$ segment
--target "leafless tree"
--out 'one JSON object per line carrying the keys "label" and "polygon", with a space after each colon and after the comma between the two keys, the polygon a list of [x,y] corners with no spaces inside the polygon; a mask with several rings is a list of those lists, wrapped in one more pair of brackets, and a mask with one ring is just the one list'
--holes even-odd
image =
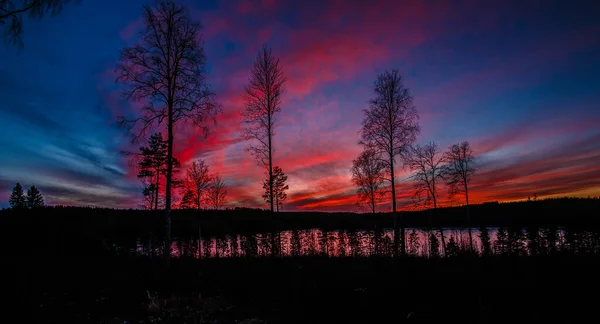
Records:
{"label": "leafless tree", "polygon": [[216,210],[220,209],[224,206],[225,202],[226,196],[228,192],[227,186],[219,174],[216,174],[211,177],[211,181],[209,190],[208,201],[211,206]]}
{"label": "leafless tree", "polygon": [[463,141],[465,142],[454,144],[449,147],[448,151],[444,153],[444,160],[447,166],[446,179],[446,183],[451,197],[460,194],[465,194],[467,221],[468,231],[471,251],[473,251],[473,243],[470,223],[469,202],[469,183],[476,172],[475,161],[472,150],[468,141]]}
{"label": "leafless tree", "polygon": [[[439,186],[443,183],[445,172],[444,159],[436,143],[431,142],[422,146],[418,145],[411,147],[409,151],[403,156],[405,163],[414,173],[410,176],[414,183],[414,187],[415,191],[413,196],[417,204],[433,205],[434,210],[437,209],[437,203]],[[442,243],[443,252],[446,253],[445,241],[442,228],[440,228],[440,232]]]}
{"label": "leafless tree", "polygon": [[[406,151],[409,146],[414,142],[420,130],[416,108],[413,103],[413,98],[408,88],[404,87],[404,80],[397,69],[379,74],[374,84],[374,96],[369,102],[369,107],[364,110],[365,117],[362,123],[361,143],[376,152],[385,165],[391,186],[392,204],[392,210],[394,214],[394,234],[395,254],[397,254],[398,240],[398,229],[395,182],[396,156]],[[406,254],[405,239],[405,229],[402,223],[401,234],[401,253]]]}
{"label": "leafless tree", "polygon": [[40,19],[45,15],[49,13],[52,17],[60,13],[64,5],[70,2],[79,2],[79,0],[0,0],[0,26],[4,26],[5,30],[4,33],[7,41],[17,46],[22,50],[23,44],[21,37],[23,30],[23,15],[27,13],[30,18]]}
{"label": "leafless tree", "polygon": [[204,160],[200,159],[200,160],[193,161],[191,166],[187,170],[185,190],[187,191],[190,190],[193,192],[193,200],[195,204],[197,209],[200,209],[203,201],[207,200],[206,197],[211,187],[213,180],[209,173],[209,169],[207,165]]}
{"label": "leafless tree", "polygon": [[167,165],[165,209],[166,229],[165,259],[170,257],[170,241],[171,237],[170,224],[172,177],[173,139],[175,126],[180,122],[190,122],[207,133],[207,122],[214,119],[220,108],[214,101],[215,95],[210,89],[205,76],[205,56],[201,39],[201,27],[199,23],[192,20],[187,9],[169,0],[160,2],[154,6],[143,6],[143,14],[145,29],[140,33],[141,40],[139,44],[123,49],[116,70],[118,74],[117,81],[125,84],[124,97],[144,104],[139,118],[129,119],[123,116],[119,118],[120,125],[129,130],[135,142],[148,131],[166,122],[168,147],[168,161]]}
{"label": "leafless tree", "polygon": [[351,169],[352,177],[353,182],[357,188],[359,201],[368,205],[373,214],[375,212],[377,202],[381,200],[385,195],[384,186],[385,177],[384,172],[385,165],[378,157],[375,151],[367,149],[361,153],[357,159],[353,160],[353,165]]}
{"label": "leafless tree", "polygon": [[269,201],[271,211],[274,211],[273,168],[273,149],[272,140],[275,134],[274,130],[277,119],[277,115],[281,110],[281,98],[286,80],[284,75],[278,58],[273,55],[271,50],[264,45],[256,59],[251,74],[249,84],[245,89],[244,99],[245,99],[245,109],[243,113],[244,135],[247,140],[253,140],[256,142],[248,147],[248,151],[255,157],[260,166],[265,167],[268,173],[269,187]]}

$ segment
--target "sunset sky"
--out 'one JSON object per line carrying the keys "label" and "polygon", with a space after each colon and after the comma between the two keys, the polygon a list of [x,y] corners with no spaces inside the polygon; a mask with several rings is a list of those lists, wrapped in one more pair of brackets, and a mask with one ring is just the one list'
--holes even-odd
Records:
{"label": "sunset sky", "polygon": [[[249,143],[240,139],[240,113],[244,107],[241,95],[258,50],[265,42],[279,58],[288,80],[275,142],[275,163],[287,173],[290,188],[284,211],[357,211],[356,192],[350,180],[350,166],[361,150],[357,144],[361,122],[377,74],[387,69],[399,69],[413,95],[422,130],[416,143],[437,142],[443,149],[458,141],[469,140],[476,154],[479,171],[473,180],[470,201],[517,200],[535,194],[539,196],[600,196],[600,5],[595,1],[258,1],[188,1],[193,17],[203,23],[208,79],[224,109],[206,140],[187,127],[177,132],[174,155],[183,162],[184,168],[197,158],[205,159],[213,171],[219,171],[229,186],[228,206],[267,207],[261,197],[264,172],[244,149]],[[16,47],[0,44],[0,207],[7,207],[9,193],[16,182],[39,187],[47,203],[116,207],[135,207],[140,204],[142,187],[134,169],[118,151],[137,147],[116,123],[116,116],[132,111],[131,104],[121,99],[113,71],[121,49],[138,41],[135,34],[142,29],[141,1],[86,1],[66,7],[60,15],[39,21],[25,20],[22,53]],[[399,207],[410,206],[411,184],[406,180],[409,171],[399,170],[397,186]],[[450,202],[444,189],[439,192],[448,205],[462,203],[462,196]],[[390,210],[389,198],[380,204],[380,211]]]}

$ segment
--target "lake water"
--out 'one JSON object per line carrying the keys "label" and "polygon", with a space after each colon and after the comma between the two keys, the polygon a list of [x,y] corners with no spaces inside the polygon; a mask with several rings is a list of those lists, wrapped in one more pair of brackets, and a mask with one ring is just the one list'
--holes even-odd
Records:
{"label": "lake water", "polygon": [[[171,247],[172,257],[217,258],[240,257],[266,257],[274,254],[280,256],[320,256],[339,257],[350,256],[359,257],[382,256],[392,256],[394,251],[394,230],[388,229],[379,232],[369,231],[325,231],[318,229],[287,231],[273,234],[267,233],[218,237],[174,238]],[[561,229],[510,229],[488,228],[487,233],[488,239],[477,229],[472,229],[473,251],[479,254],[507,254],[516,255],[543,254],[568,251],[575,253],[600,253],[600,233],[591,231],[577,231]],[[424,257],[432,257],[445,255],[440,230],[406,229],[406,250],[409,255]],[[468,229],[460,228],[448,228],[443,231],[446,253],[450,256],[469,252],[470,248]],[[113,246],[119,253],[154,256],[162,254],[162,243],[144,237],[131,244]]]}

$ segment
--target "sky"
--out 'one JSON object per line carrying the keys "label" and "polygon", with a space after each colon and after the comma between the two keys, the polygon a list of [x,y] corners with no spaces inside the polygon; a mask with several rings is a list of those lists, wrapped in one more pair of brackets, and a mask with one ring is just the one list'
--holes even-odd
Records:
{"label": "sky", "polygon": [[[258,0],[254,1],[185,1],[194,19],[202,23],[207,64],[207,79],[224,109],[206,138],[186,126],[177,129],[174,150],[184,169],[195,159],[205,159],[212,171],[219,172],[229,186],[228,206],[267,207],[261,197],[264,172],[244,149],[249,143],[240,136],[243,93],[255,57],[263,44],[267,44],[280,59],[287,81],[274,142],[274,161],[288,176],[289,192],[284,211],[360,211],[349,168],[362,149],[357,143],[362,120],[377,73],[398,68],[413,96],[422,127],[416,143],[436,142],[444,149],[456,142],[468,140],[475,152],[478,171],[470,187],[470,202],[505,201],[541,197],[600,195],[600,5],[595,1],[295,1]],[[136,208],[141,202],[141,186],[134,167],[120,151],[139,148],[116,122],[117,116],[136,108],[121,97],[114,70],[121,49],[137,42],[136,34],[144,28],[140,10],[144,1],[88,1],[66,6],[60,15],[36,20],[25,19],[22,50],[0,43],[0,207],[6,207],[13,184],[36,185],[50,204]],[[410,170],[398,170],[397,197],[400,209],[411,208],[412,186],[408,178]],[[462,204],[464,197],[449,198],[443,187],[439,194],[445,205]],[[378,211],[390,211],[390,198],[379,203]]]}

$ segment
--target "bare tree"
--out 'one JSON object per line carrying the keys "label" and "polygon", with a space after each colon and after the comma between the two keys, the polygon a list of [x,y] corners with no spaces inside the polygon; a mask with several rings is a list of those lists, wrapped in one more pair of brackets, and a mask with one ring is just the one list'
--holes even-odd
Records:
{"label": "bare tree", "polygon": [[[374,84],[374,96],[369,102],[369,107],[364,110],[365,117],[362,123],[361,143],[375,151],[384,163],[391,184],[392,208],[394,215],[394,234],[395,254],[397,254],[398,242],[398,229],[395,182],[396,156],[406,151],[409,146],[415,141],[420,129],[418,122],[418,115],[409,89],[404,86],[403,79],[397,69],[379,74]],[[402,223],[401,234],[401,253],[406,254],[405,239],[405,229]]]}
{"label": "bare tree", "polygon": [[[60,13],[64,5],[71,1],[67,0],[0,0],[0,25],[4,26],[5,30],[4,33],[7,41],[17,46],[22,50],[23,44],[21,37],[23,30],[23,15],[27,13],[30,18],[39,19],[43,18],[44,15],[49,13],[52,17]],[[75,2],[79,2],[79,0],[75,0]]]}
{"label": "bare tree", "polygon": [[375,151],[367,149],[361,153],[357,159],[353,160],[353,165],[351,169],[352,176],[352,180],[358,189],[358,194],[359,202],[367,204],[373,213],[375,213],[377,202],[384,198],[385,192],[383,189],[385,178],[384,171],[385,165],[378,157]]}
{"label": "bare tree", "polygon": [[197,209],[201,208],[202,201],[205,200],[207,194],[211,187],[213,179],[211,177],[208,166],[205,161],[200,159],[192,162],[192,165],[188,168],[186,176],[186,183],[185,188],[186,192],[190,189],[193,193],[193,200],[195,204]]}
{"label": "bare tree", "polygon": [[272,55],[272,51],[265,45],[260,51],[254,63],[250,78],[249,84],[245,89],[244,100],[245,98],[245,110],[243,113],[244,135],[247,140],[255,140],[256,143],[248,147],[248,151],[255,157],[260,166],[265,167],[268,173],[269,189],[269,198],[270,208],[273,213],[274,209],[273,170],[273,156],[274,152],[272,143],[272,139],[275,134],[274,130],[277,119],[277,115],[281,110],[281,96],[284,91],[284,85],[286,80],[279,62],[279,59]]}
{"label": "bare tree", "polygon": [[449,191],[451,197],[458,194],[465,194],[467,222],[471,252],[473,249],[473,243],[470,223],[469,202],[469,184],[476,171],[474,164],[475,160],[472,150],[468,141],[463,141],[465,142],[454,144],[449,147],[448,151],[444,153],[444,160],[447,164],[446,181]]}
{"label": "bare tree", "polygon": [[[140,117],[133,119],[119,117],[119,123],[133,135],[134,142],[148,131],[166,122],[167,132],[167,160],[166,191],[165,208],[166,230],[165,258],[170,258],[171,220],[170,216],[172,179],[173,137],[175,126],[180,121],[193,123],[207,134],[207,120],[213,120],[220,107],[214,101],[214,94],[210,89],[205,76],[205,56],[201,39],[201,25],[190,18],[187,8],[177,5],[172,0],[160,1],[155,7],[147,5],[143,7],[143,16],[146,27],[140,34],[141,42],[133,47],[124,48],[117,66],[118,77],[117,81],[125,84],[124,97],[144,104]],[[136,131],[136,125],[141,125]]]}
{"label": "bare tree", "polygon": [[[417,204],[433,205],[434,210],[437,209],[437,201],[440,182],[444,180],[445,172],[444,159],[436,143],[431,142],[422,146],[418,145],[412,147],[403,157],[406,165],[414,172],[411,177],[414,182],[414,187],[415,191],[413,196]],[[442,243],[443,252],[446,253],[445,241],[442,228],[440,227],[440,232]]]}
{"label": "bare tree", "polygon": [[220,209],[224,206],[225,202],[226,196],[228,192],[227,186],[219,174],[216,174],[211,177],[210,189],[209,190],[208,201],[211,206],[216,210]]}

